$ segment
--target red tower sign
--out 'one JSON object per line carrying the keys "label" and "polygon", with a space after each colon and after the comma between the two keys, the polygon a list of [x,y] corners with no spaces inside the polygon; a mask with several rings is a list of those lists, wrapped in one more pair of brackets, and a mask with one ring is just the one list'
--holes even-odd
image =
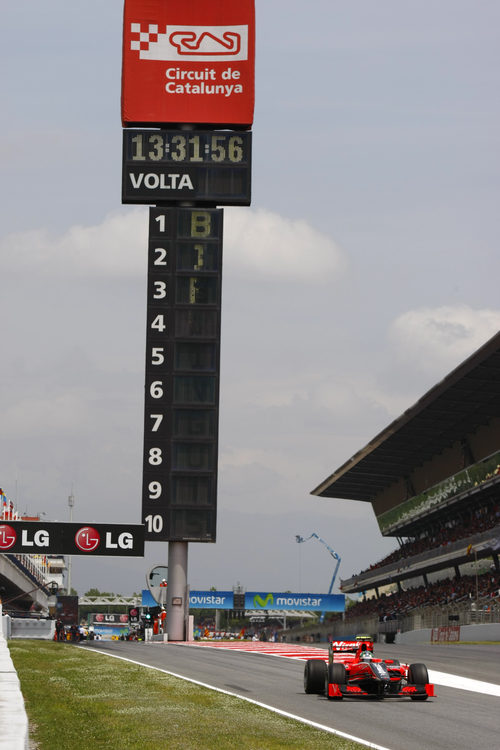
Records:
{"label": "red tower sign", "polygon": [[218,125],[227,127],[250,128],[253,121],[254,97],[255,20],[254,0],[219,0],[215,3],[204,0],[125,0],[124,17],[122,87],[122,121],[124,126],[176,124],[180,123]]}

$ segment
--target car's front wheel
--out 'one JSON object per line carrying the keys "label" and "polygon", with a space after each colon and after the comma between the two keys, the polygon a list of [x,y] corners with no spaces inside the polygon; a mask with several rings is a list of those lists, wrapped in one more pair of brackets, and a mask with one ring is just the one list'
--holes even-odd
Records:
{"label": "car's front wheel", "polygon": [[308,694],[319,694],[323,693],[326,674],[327,673],[326,664],[323,660],[317,659],[311,659],[306,661],[304,671],[304,691]]}
{"label": "car's front wheel", "polygon": [[[408,676],[408,683],[413,684],[419,687],[423,687],[430,682],[429,681],[428,671],[426,665],[419,663],[409,665]],[[422,701],[427,700],[428,696],[426,693],[413,696],[411,696],[411,700]]]}
{"label": "car's front wheel", "polygon": [[336,684],[340,686],[345,686],[346,682],[346,670],[344,665],[339,663],[333,663],[328,666],[327,673],[325,677],[325,694],[329,700],[341,700],[343,696],[329,696],[329,684]]}

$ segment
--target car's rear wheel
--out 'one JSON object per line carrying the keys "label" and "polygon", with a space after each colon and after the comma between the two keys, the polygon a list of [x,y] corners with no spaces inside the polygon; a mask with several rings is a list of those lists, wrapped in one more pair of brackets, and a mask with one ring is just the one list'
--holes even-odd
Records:
{"label": "car's rear wheel", "polygon": [[319,694],[323,693],[326,674],[327,673],[326,664],[323,660],[317,659],[311,659],[306,661],[304,671],[304,691],[308,694]]}
{"label": "car's rear wheel", "polygon": [[338,663],[333,663],[328,666],[327,674],[325,676],[325,694],[329,700],[337,700],[342,699],[342,696],[329,696],[329,684],[337,684],[340,686],[345,686],[346,682],[346,674],[345,665]]}
{"label": "car's rear wheel", "polygon": [[[429,683],[428,671],[426,665],[418,663],[410,665],[408,672],[408,683],[422,687]],[[411,696],[411,700],[422,701],[427,700],[428,696],[427,694],[421,694],[419,695]]]}

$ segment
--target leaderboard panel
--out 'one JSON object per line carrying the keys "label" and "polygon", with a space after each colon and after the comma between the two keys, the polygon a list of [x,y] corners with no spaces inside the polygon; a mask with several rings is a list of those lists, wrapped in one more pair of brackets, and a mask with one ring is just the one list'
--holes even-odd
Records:
{"label": "leaderboard panel", "polygon": [[216,529],[221,290],[223,210],[219,209],[189,208],[151,208],[149,225],[145,405],[142,509],[147,541],[215,541]]}

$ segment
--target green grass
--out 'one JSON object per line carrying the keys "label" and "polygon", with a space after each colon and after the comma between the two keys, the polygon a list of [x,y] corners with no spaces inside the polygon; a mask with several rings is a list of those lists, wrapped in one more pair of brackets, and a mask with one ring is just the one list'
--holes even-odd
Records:
{"label": "green grass", "polygon": [[361,745],[283,717],[239,699],[200,687],[175,677],[66,644],[52,642],[23,640],[9,642],[10,653],[19,676],[29,718],[31,737],[39,750],[79,750],[85,748],[115,750],[142,750],[154,743],[155,750],[312,750],[361,750]]}

